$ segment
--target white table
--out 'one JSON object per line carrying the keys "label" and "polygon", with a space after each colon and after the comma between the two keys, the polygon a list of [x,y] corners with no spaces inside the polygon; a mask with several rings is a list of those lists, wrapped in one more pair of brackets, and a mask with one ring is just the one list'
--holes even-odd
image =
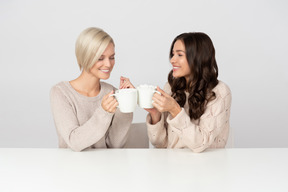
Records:
{"label": "white table", "polygon": [[124,191],[155,191],[159,192],[172,191],[182,192],[191,191],[206,191],[213,192],[217,191],[242,192],[251,191],[255,192],[262,191],[288,191],[288,148],[274,148],[244,149],[237,148],[231,149],[222,149],[208,150],[202,153],[194,153],[188,149],[175,150],[167,149],[99,149],[81,152],[74,152],[69,149],[54,149],[0,148],[0,192],[20,192],[24,191],[35,192],[61,192]]}

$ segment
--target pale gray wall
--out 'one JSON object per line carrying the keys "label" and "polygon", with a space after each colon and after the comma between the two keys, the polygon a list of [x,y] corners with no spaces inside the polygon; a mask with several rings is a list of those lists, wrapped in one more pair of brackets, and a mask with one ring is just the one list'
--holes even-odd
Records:
{"label": "pale gray wall", "polygon": [[[225,82],[230,86],[233,96],[231,119],[231,124],[234,130],[236,147],[288,147],[288,119],[287,115],[288,103],[288,59],[287,55],[288,35],[288,2],[283,0],[239,1],[208,0],[204,1],[181,0],[173,1],[138,0],[104,1],[78,1],[73,0],[61,1],[52,0],[48,1],[15,0],[7,1],[1,0],[0,5],[0,67],[0,147],[57,147],[57,138],[49,104],[49,89],[58,82],[75,78],[80,74],[74,54],[74,44],[79,33],[87,27],[94,26],[101,27],[114,38],[116,45],[116,64],[111,78],[107,81],[115,86],[119,85],[119,75],[128,76],[135,85],[145,83],[163,86],[166,81],[168,72],[171,68],[168,58],[169,47],[174,37],[182,32],[195,31],[202,31],[208,34],[214,42],[220,74],[219,79]],[[142,109],[138,108],[135,113],[134,123],[145,121],[146,112]]]}

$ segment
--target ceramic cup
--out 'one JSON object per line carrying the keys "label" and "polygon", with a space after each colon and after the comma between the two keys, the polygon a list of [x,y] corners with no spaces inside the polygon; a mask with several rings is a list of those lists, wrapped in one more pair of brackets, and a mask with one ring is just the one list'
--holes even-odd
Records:
{"label": "ceramic cup", "polygon": [[114,96],[117,100],[119,104],[117,107],[119,108],[122,113],[129,113],[134,111],[137,105],[137,89],[120,89],[114,92],[116,93],[111,95],[112,96]]}
{"label": "ceramic cup", "polygon": [[138,103],[139,107],[144,108],[153,108],[152,102],[152,98],[155,92],[161,95],[161,93],[157,91],[156,90],[156,86],[144,84],[143,85],[139,85],[137,88],[138,94]]}

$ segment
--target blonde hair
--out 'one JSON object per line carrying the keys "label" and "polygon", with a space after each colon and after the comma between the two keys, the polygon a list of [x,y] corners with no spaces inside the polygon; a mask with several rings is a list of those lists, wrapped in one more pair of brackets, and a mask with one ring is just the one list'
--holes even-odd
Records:
{"label": "blonde hair", "polygon": [[91,68],[101,56],[104,51],[109,44],[114,42],[110,35],[109,36],[106,32],[99,28],[94,27],[90,27],[81,32],[76,42],[75,48],[75,52],[77,60],[80,70],[82,70],[89,71]]}

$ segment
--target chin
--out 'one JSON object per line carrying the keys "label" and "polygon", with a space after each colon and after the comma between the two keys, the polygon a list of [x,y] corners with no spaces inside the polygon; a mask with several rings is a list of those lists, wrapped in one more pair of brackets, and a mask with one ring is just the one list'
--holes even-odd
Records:
{"label": "chin", "polygon": [[182,77],[178,75],[173,72],[173,74],[172,74],[174,78],[177,78]]}
{"label": "chin", "polygon": [[107,75],[100,77],[100,79],[106,80],[110,78],[110,75]]}

